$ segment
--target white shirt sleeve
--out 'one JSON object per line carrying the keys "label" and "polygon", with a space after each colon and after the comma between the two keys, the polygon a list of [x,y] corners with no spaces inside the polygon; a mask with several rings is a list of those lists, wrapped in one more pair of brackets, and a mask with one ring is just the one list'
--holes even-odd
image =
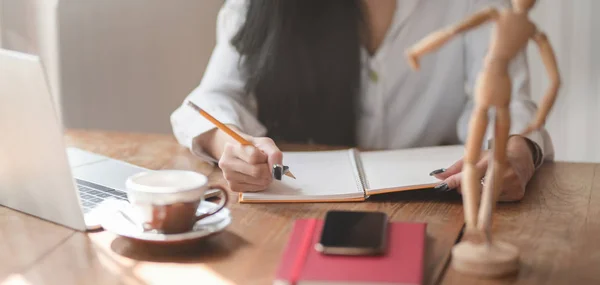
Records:
{"label": "white shirt sleeve", "polygon": [[[458,123],[458,134],[461,141],[465,142],[467,137],[469,120],[473,109],[473,99],[476,81],[483,64],[489,46],[490,36],[494,23],[485,24],[466,33],[464,37],[465,44],[466,66],[466,86],[469,100]],[[524,130],[535,117],[537,110],[537,105],[531,98],[529,69],[527,63],[527,59],[525,50],[518,54],[516,58],[512,61],[509,67],[509,72],[512,82],[512,90],[510,108],[511,122],[510,135],[515,135]],[[526,137],[537,145],[539,158],[536,167],[539,167],[542,161],[553,158],[554,151],[550,137],[546,129],[542,129],[531,133]],[[474,0],[470,13],[474,13],[482,9],[490,6],[494,6],[500,9],[506,7],[510,7],[510,2],[507,0]],[[487,129],[485,140],[485,147],[487,148],[493,138],[493,118],[490,117],[490,123]]]}
{"label": "white shirt sleeve", "polygon": [[193,145],[194,138],[216,127],[198,113],[186,105],[188,101],[192,101],[208,113],[224,124],[234,125],[244,132],[252,136],[265,136],[266,128],[257,119],[257,104],[253,94],[245,93],[245,85],[246,81],[243,72],[240,68],[240,55],[230,41],[244,21],[247,7],[245,0],[227,0],[220,10],[217,19],[217,27],[216,44],[201,81],[199,85],[187,96],[182,104],[172,114],[170,118],[174,135],[178,142],[189,149],[195,154],[208,161],[217,162],[214,158],[207,155],[205,151]]}

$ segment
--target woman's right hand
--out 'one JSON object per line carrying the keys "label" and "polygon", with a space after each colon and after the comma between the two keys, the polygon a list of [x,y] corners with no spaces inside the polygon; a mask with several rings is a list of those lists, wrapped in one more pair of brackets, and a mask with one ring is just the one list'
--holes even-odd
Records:
{"label": "woman's right hand", "polygon": [[251,142],[254,146],[245,146],[235,142],[227,142],[224,148],[220,159],[218,165],[222,169],[223,175],[231,190],[237,192],[252,192],[261,191],[267,188],[273,179],[272,174],[273,165],[278,164],[282,165],[282,153],[271,138],[264,137],[256,138],[247,136],[244,138]]}

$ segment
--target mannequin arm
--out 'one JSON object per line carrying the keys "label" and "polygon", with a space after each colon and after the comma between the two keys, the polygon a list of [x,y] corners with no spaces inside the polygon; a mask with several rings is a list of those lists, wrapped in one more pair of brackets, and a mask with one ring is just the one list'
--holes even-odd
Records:
{"label": "mannequin arm", "polygon": [[441,30],[433,33],[423,39],[407,51],[407,55],[411,66],[414,70],[419,70],[419,64],[418,59],[423,55],[439,48],[445,44],[456,35],[477,27],[489,21],[497,18],[498,12],[495,8],[491,7],[478,12],[466,19],[453,26]]}
{"label": "mannequin arm", "polygon": [[555,54],[551,45],[545,34],[541,32],[537,32],[533,38],[537,45],[543,62],[550,79],[551,85],[547,91],[541,103],[537,113],[535,119],[523,133],[525,135],[532,131],[539,129],[543,126],[549,113],[555,102],[560,85],[560,77],[555,56]]}

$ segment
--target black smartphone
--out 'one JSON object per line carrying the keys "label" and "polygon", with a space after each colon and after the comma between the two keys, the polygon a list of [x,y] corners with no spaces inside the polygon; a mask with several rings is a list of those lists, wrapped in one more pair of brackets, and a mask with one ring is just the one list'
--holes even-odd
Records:
{"label": "black smartphone", "polygon": [[323,228],[319,242],[315,245],[315,249],[323,254],[340,255],[376,255],[383,254],[386,249],[388,225],[388,218],[386,214],[382,212],[342,211],[328,211],[325,216]]}

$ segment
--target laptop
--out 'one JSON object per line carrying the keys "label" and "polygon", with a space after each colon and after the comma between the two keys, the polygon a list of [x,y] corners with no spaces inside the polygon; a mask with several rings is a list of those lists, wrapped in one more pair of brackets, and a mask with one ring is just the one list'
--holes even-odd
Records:
{"label": "laptop", "polygon": [[131,175],[144,171],[153,171],[141,167],[76,148],[67,148],[64,139],[64,132],[54,105],[41,61],[38,56],[0,49],[0,205],[58,224],[80,231],[85,231],[99,229],[103,215],[102,206],[107,199],[127,200],[125,181]]}

